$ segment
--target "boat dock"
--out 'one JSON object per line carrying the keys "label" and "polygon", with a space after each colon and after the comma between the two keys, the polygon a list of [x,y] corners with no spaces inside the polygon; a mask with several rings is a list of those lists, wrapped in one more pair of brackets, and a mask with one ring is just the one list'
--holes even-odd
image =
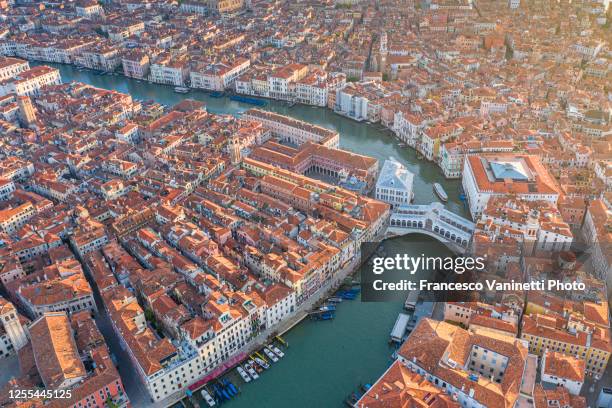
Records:
{"label": "boat dock", "polygon": [[417,305],[418,299],[420,292],[419,290],[412,290],[414,291],[410,291],[404,304],[404,308],[408,311],[414,312],[415,309]]}
{"label": "boat dock", "polygon": [[230,95],[229,99],[234,101],[246,103],[258,106],[265,106],[267,105],[267,101],[253,97],[249,97],[240,95]]}

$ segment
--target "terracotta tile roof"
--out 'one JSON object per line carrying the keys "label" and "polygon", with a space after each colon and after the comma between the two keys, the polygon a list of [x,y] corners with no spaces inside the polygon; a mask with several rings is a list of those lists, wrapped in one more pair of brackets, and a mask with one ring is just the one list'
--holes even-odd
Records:
{"label": "terracotta tile roof", "polygon": [[584,360],[575,358],[571,356],[560,353],[547,350],[545,353],[545,363],[543,369],[544,373],[558,378],[562,378],[578,382],[584,382],[586,369],[586,365]]}
{"label": "terracotta tile roof", "polygon": [[367,392],[355,405],[358,408],[414,408],[418,407],[439,408],[459,408],[460,404],[452,399],[449,395],[445,394],[444,390],[438,388],[418,374],[413,372],[398,361],[395,361]]}
{"label": "terracotta tile roof", "polygon": [[71,330],[69,321],[65,313],[46,313],[29,327],[31,341],[37,368],[46,387],[54,389],[60,387],[66,380],[77,381],[86,375],[85,368],[79,357],[78,351]]}
{"label": "terracotta tile roof", "polygon": [[[474,389],[474,399],[485,406],[496,407],[512,407],[518,397],[527,355],[527,349],[521,341],[511,336],[489,332],[485,333],[465,330],[449,323],[428,319],[422,319],[406,341],[398,351],[399,355],[408,361],[415,364],[459,389],[469,390]],[[481,377],[475,380],[469,378],[470,373],[462,368],[468,363],[471,352],[474,345],[501,354],[509,359],[500,384]]]}
{"label": "terracotta tile roof", "polygon": [[553,406],[572,408],[586,408],[587,406],[585,397],[577,396],[570,394],[566,387],[558,386],[554,389],[544,389],[541,384],[536,384],[534,391],[534,408],[549,408]]}

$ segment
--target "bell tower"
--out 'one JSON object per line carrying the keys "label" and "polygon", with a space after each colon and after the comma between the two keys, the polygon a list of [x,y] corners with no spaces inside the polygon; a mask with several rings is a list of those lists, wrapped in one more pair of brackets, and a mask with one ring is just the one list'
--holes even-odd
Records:
{"label": "bell tower", "polygon": [[240,142],[238,138],[234,136],[232,136],[229,140],[229,147],[228,145],[231,162],[233,165],[237,165],[241,160],[241,153]]}
{"label": "bell tower", "polygon": [[379,68],[381,72],[385,72],[386,68],[387,52],[388,54],[387,43],[387,34],[386,32],[382,32],[380,40],[379,55],[380,53],[380,64]]}
{"label": "bell tower", "polygon": [[28,343],[28,339],[26,333],[19,320],[19,317],[13,304],[0,297],[0,321],[12,344],[16,352]]}

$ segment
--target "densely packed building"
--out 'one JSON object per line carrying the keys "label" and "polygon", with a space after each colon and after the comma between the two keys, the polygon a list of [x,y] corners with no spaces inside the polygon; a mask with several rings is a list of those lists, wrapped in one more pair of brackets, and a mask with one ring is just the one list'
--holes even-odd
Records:
{"label": "densely packed building", "polygon": [[[86,0],[60,2],[0,2],[0,279],[0,357],[18,355],[21,373],[0,390],[0,405],[9,404],[9,391],[35,386],[72,391],[69,406],[128,405],[129,400],[92,313],[104,313],[152,401],[163,403],[249,347],[256,335],[274,330],[358,257],[361,243],[381,238],[393,213],[411,213],[413,175],[398,163],[387,161],[379,178],[380,163],[372,157],[339,149],[340,132],[256,108],[237,117],[211,114],[202,102],[186,99],[172,107],[133,99],[130,95],[77,82],[62,83],[58,69],[38,63],[59,63],[159,84],[240,95],[250,101],[265,98],[326,108],[337,114],[388,129],[401,145],[440,168],[442,177],[461,180],[461,194],[474,221],[469,228],[437,205],[428,209],[444,220],[449,235],[487,257],[487,272],[502,279],[530,281],[553,275],[582,282],[588,289],[564,298],[562,294],[486,293],[476,302],[446,302],[443,321],[422,319],[398,351],[396,361],[355,405],[361,407],[410,406],[450,407],[584,406],[584,383],[605,373],[611,353],[607,288],[610,284],[612,213],[612,57],[609,1],[437,1],[390,0],[372,1],[163,0],[98,2]],[[593,274],[570,251],[580,238],[589,246]]]}
{"label": "densely packed building", "polygon": [[[113,328],[153,402],[184,392],[186,388],[246,348],[256,335],[285,321],[305,301],[349,266],[359,251],[359,244],[381,235],[389,217],[389,205],[354,191],[306,176],[307,168],[282,169],[263,162],[263,153],[245,158],[246,153],[272,145],[281,146],[282,131],[275,127],[287,124],[306,131],[322,144],[307,141],[300,153],[307,160],[316,160],[309,166],[329,166],[335,160],[370,187],[376,177],[377,160],[336,149],[339,134],[279,115],[260,120],[252,113],[240,119],[209,114],[201,102],[186,100],[173,107],[135,101],[131,96],[78,83],[45,85],[32,104],[33,123],[29,128],[20,117],[2,140],[7,176],[0,222],[2,230],[2,284],[10,299],[33,323],[17,315],[9,301],[2,311],[10,316],[3,322],[8,354],[31,342],[41,380],[48,388],[73,390],[73,398],[88,398],[90,388],[118,378],[110,361],[96,366],[99,371],[106,366],[110,372],[88,372],[87,358],[105,358],[102,349],[91,355],[79,348],[80,337],[70,327],[70,319],[99,312],[107,313]],[[70,358],[49,364],[38,362],[44,354],[51,358],[61,352],[46,345],[53,330],[69,348]],[[113,385],[109,398],[127,405],[120,381]],[[94,292],[99,293],[103,303],[96,304]],[[9,388],[27,379],[20,377]]]}

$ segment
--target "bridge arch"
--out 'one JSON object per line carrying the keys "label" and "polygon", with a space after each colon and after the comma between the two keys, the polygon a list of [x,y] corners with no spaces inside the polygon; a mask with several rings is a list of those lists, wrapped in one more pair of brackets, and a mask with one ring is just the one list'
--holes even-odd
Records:
{"label": "bridge arch", "polygon": [[475,224],[471,221],[449,211],[441,203],[435,202],[428,205],[405,205],[398,207],[392,212],[388,230],[388,236],[399,236],[417,233],[423,234],[434,238],[443,243],[452,250],[457,253],[464,253],[468,246],[473,232],[475,228]]}
{"label": "bridge arch", "polygon": [[464,254],[467,249],[467,241],[460,242],[456,242],[445,238],[431,231],[423,229],[415,228],[405,228],[389,227],[386,234],[385,239],[395,238],[397,237],[409,235],[425,235],[431,237],[435,239],[443,244],[453,252],[457,254]]}

